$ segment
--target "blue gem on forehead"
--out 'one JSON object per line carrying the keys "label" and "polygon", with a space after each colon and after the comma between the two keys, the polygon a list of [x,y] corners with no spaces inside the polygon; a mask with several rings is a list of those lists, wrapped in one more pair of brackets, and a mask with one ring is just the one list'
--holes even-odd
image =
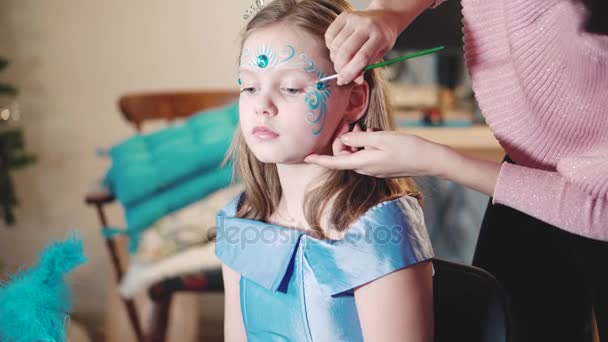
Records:
{"label": "blue gem on forehead", "polygon": [[326,88],[326,84],[323,82],[318,82],[316,86],[316,87],[318,90],[322,90]]}
{"label": "blue gem on forehead", "polygon": [[257,58],[257,63],[258,67],[263,68],[265,68],[268,64],[268,57],[265,55],[259,55]]}

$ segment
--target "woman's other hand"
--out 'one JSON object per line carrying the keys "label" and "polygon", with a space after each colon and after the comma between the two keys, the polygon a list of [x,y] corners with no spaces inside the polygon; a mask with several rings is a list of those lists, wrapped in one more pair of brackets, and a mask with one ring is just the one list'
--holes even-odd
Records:
{"label": "woman's other hand", "polygon": [[338,135],[333,144],[333,156],[312,154],[305,158],[305,162],[316,164],[330,169],[353,170],[361,174],[383,178],[415,176],[435,176],[458,183],[489,196],[493,196],[501,168],[501,163],[473,158],[457,151],[447,146],[435,143],[416,136],[394,131],[364,132],[359,131]]}
{"label": "woman's other hand", "polygon": [[436,161],[444,151],[444,146],[437,144],[416,136],[392,131],[362,132],[356,125],[353,132],[342,135],[336,138],[333,144],[333,156],[313,154],[306,157],[304,162],[313,163],[330,169],[353,170],[362,174],[384,178],[429,175],[436,175],[435,165],[437,165]]}

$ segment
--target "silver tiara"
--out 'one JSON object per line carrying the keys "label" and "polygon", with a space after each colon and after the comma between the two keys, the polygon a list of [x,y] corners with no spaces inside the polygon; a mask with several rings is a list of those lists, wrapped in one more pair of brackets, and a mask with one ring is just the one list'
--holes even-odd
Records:
{"label": "silver tiara", "polygon": [[243,16],[244,19],[247,19],[254,16],[256,13],[263,9],[264,5],[264,0],[255,0],[254,4],[251,5],[249,9],[248,8]]}

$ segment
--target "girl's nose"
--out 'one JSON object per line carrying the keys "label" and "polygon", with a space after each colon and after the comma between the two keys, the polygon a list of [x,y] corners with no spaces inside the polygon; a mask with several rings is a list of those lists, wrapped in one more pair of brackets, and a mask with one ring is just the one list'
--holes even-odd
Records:
{"label": "girl's nose", "polygon": [[277,109],[271,98],[266,94],[261,94],[257,97],[256,108],[256,114],[275,116],[277,113]]}

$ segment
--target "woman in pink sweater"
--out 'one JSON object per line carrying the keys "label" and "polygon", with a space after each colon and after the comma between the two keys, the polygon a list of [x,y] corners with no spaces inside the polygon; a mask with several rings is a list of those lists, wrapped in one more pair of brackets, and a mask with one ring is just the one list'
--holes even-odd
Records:
{"label": "woman in pink sweater", "polygon": [[[589,334],[591,311],[593,307],[602,340],[608,339],[608,184],[608,22],[607,1],[598,0],[462,0],[466,64],[482,114],[507,154],[502,164],[473,159],[444,146],[410,135],[393,132],[351,132],[336,139],[334,155],[310,155],[306,161],[337,169],[351,169],[361,173],[383,177],[433,175],[456,182],[491,196],[479,237],[473,264],[492,272],[507,290],[511,305],[514,341],[584,341]],[[381,58],[393,45],[397,36],[424,10],[441,2],[430,0],[373,0],[367,11],[343,13],[326,32],[326,39],[340,84],[359,81],[364,66]],[[365,147],[356,153],[354,147]]]}

